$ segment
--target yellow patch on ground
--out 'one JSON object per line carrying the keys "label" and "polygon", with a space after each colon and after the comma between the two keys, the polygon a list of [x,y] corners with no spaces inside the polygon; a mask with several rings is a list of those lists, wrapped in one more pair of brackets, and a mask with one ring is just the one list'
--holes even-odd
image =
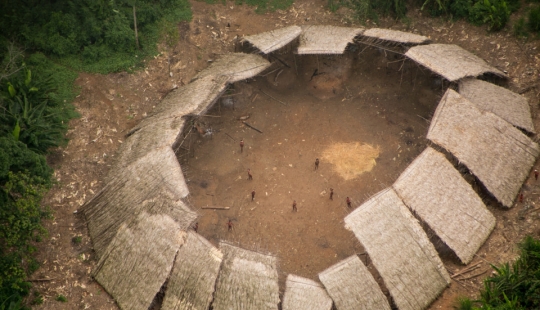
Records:
{"label": "yellow patch on ground", "polygon": [[375,158],[378,158],[380,152],[378,147],[374,147],[368,144],[362,144],[358,142],[354,142],[352,143],[337,143],[330,146],[323,152],[322,159],[333,164],[336,172],[346,180],[351,180],[361,175],[362,173],[371,171],[376,164]]}

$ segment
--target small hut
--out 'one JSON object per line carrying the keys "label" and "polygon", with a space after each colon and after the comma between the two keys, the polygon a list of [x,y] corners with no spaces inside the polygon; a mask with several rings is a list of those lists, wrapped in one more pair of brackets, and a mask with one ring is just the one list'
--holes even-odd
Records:
{"label": "small hut", "polygon": [[119,227],[118,232],[107,249],[103,252],[94,272],[94,277],[103,287],[109,293],[113,296],[121,309],[128,310],[148,309],[157,294],[169,275],[177,252],[184,242],[185,234],[178,226],[174,219],[167,215],[157,214],[151,214],[143,212],[133,221],[128,224],[124,223]]}
{"label": "small hut", "polygon": [[435,249],[420,225],[391,187],[378,193],[348,215],[345,219],[346,228],[352,230],[366,250],[388,289],[397,307],[402,310],[409,310],[424,309],[431,304],[450,282],[450,278]]}
{"label": "small hut", "polygon": [[267,54],[272,52],[283,47],[297,38],[302,32],[302,28],[296,25],[257,34],[256,35],[246,36],[243,39],[243,41],[249,42],[263,53]]}
{"label": "small hut", "polygon": [[362,35],[364,37],[377,40],[382,40],[387,42],[394,43],[409,45],[413,45],[426,44],[430,42],[430,39],[427,37],[411,33],[388,29],[375,28],[371,28],[364,31]]}
{"label": "small hut", "polygon": [[490,193],[506,207],[511,207],[514,200],[540,152],[539,145],[509,123],[492,113],[480,110],[468,100],[449,88],[439,103],[433,118],[427,135],[428,139],[449,151],[473,173],[485,186]]}
{"label": "small hut", "polygon": [[498,116],[512,124],[529,132],[533,133],[535,132],[528,102],[526,98],[509,90],[481,80],[472,79],[467,79],[461,80],[459,84],[459,93],[464,97],[477,106],[481,110],[490,112]]}
{"label": "small hut", "polygon": [[271,65],[268,61],[259,55],[239,53],[224,54],[216,61],[214,62],[207,68],[198,73],[193,80],[208,76],[216,77],[221,76],[225,76],[229,77],[228,83],[232,83],[246,79],[251,78],[263,71]]}
{"label": "small hut", "polygon": [[209,243],[205,238],[190,230],[188,233],[186,242],[179,250],[169,280],[161,309],[168,310],[205,310],[209,308],[214,290],[223,255],[220,251]]}
{"label": "small hut", "polygon": [[300,43],[298,49],[298,54],[343,54],[348,44],[353,42],[355,37],[363,33],[364,29],[362,28],[339,27],[335,26],[319,25],[314,25],[310,26],[304,26],[302,29],[302,33],[300,37]]}
{"label": "small hut", "polygon": [[418,156],[401,175],[394,184],[393,188],[406,205],[426,223],[438,235],[440,239],[448,245],[465,264],[469,263],[479,248],[485,241],[495,226],[495,218],[487,209],[480,198],[447,159],[444,155],[429,147]]}
{"label": "small hut", "polygon": [[282,305],[282,310],[331,310],[332,306],[332,301],[322,285],[312,280],[301,277],[295,275],[289,274],[286,281],[286,287]]}
{"label": "small hut", "polygon": [[216,289],[212,306],[213,310],[243,310],[247,309],[268,310],[277,310],[279,301],[279,290],[278,283],[277,262],[276,257],[248,250],[233,246],[222,241],[219,246],[224,255],[223,261],[216,285]]}
{"label": "small hut", "polygon": [[87,220],[89,231],[96,254],[101,257],[121,226],[125,224],[129,226],[142,213],[167,215],[175,220],[179,229],[187,229],[198,215],[192,211],[180,200],[188,194],[187,189],[180,166],[172,149],[166,148],[150,152],[140,159],[128,165],[117,175],[109,175],[109,179],[104,188],[82,207]]}
{"label": "small hut", "polygon": [[405,55],[411,59],[441,76],[452,82],[467,77],[475,77],[487,73],[491,73],[501,77],[507,77],[505,73],[489,65],[483,60],[475,55],[456,45],[446,44],[430,44],[428,45],[421,45],[410,48]]}
{"label": "small hut", "polygon": [[319,278],[325,287],[335,304],[338,310],[372,310],[370,309],[390,310],[391,308],[386,297],[371,274],[358,257],[356,254],[350,257],[341,261],[325,270],[319,274]]}

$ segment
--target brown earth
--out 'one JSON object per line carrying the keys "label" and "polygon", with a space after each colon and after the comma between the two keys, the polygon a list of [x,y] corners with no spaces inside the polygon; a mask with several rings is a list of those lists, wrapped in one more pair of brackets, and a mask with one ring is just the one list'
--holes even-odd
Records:
{"label": "brown earth", "polygon": [[[214,243],[223,238],[245,246],[271,252],[279,256],[281,281],[290,272],[316,280],[316,274],[341,259],[362,251],[362,247],[343,226],[343,218],[348,212],[344,197],[349,196],[356,207],[373,194],[392,183],[402,170],[423,150],[428,122],[442,92],[440,82],[424,70],[414,66],[401,73],[399,63],[392,63],[375,48],[361,52],[352,52],[342,57],[325,57],[305,56],[297,59],[299,70],[285,69],[276,80],[276,73],[235,85],[235,110],[219,105],[207,114],[221,116],[201,118],[205,125],[218,130],[211,139],[199,137],[193,139],[192,154],[181,156],[190,188],[192,205],[196,208],[208,205],[227,205],[231,210],[200,210],[199,232]],[[233,51],[238,37],[294,24],[328,24],[346,26],[356,26],[346,9],[331,14],[325,7],[326,1],[298,0],[289,10],[257,15],[252,7],[238,6],[233,3],[210,5],[193,0],[193,21],[179,25],[180,41],[173,50],[163,46],[161,55],[147,61],[146,69],[133,74],[119,73],[104,76],[81,73],[77,81],[82,91],[74,103],[82,117],[71,122],[69,145],[49,155],[58,182],[43,202],[53,208],[55,219],[46,223],[50,237],[38,245],[42,266],[32,277],[35,289],[44,295],[44,303],[35,309],[117,309],[115,301],[89,276],[96,263],[83,217],[74,212],[103,186],[102,182],[127,131],[149,113],[174,85],[182,86],[220,54]],[[538,41],[522,41],[513,37],[508,29],[498,33],[488,33],[485,28],[421,16],[420,11],[412,11],[407,24],[382,18],[377,26],[369,21],[367,27],[383,27],[414,32],[428,36],[435,42],[458,44],[509,74],[508,89],[523,93],[529,100],[535,124],[538,129],[539,75]],[[454,281],[429,309],[450,309],[457,296],[474,296],[482,285],[480,281],[491,273],[490,263],[498,264],[516,258],[516,243],[528,234],[538,237],[540,185],[530,177],[523,186],[525,201],[506,211],[490,202],[488,207],[497,217],[496,228],[470,265],[480,263],[478,268]],[[380,151],[372,170],[346,181],[323,155],[325,150],[339,143],[369,144]],[[446,254],[443,259],[448,270],[454,274],[465,268]],[[249,114],[247,122],[262,130],[262,135],[246,127],[236,119]],[[242,137],[245,141],[244,153],[239,153],[238,141]],[[226,223],[228,219],[233,219],[234,229],[228,233]],[[55,300],[57,294],[67,296],[67,304]],[[334,201],[327,199],[330,186],[335,190]],[[291,213],[292,200],[297,200],[298,212]],[[321,158],[320,168],[314,172],[314,159]],[[253,181],[247,181],[247,167],[253,171]],[[71,239],[81,235],[83,243],[75,244]],[[315,68],[324,73],[310,79]],[[284,105],[266,95],[262,91],[288,104]],[[255,201],[251,202],[250,193],[256,189]],[[354,65],[351,70],[346,70],[348,62]],[[295,59],[285,58],[286,62],[293,63]]]}

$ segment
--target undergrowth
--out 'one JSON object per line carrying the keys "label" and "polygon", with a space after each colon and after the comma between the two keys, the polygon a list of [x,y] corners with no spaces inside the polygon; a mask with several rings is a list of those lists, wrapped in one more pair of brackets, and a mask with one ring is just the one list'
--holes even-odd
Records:
{"label": "undergrowth", "polygon": [[477,310],[484,309],[503,310],[540,309],[540,240],[528,236],[519,244],[520,254],[518,258],[513,264],[508,263],[498,266],[491,265],[495,273],[484,280],[484,287],[480,292],[480,298],[477,300],[472,300],[468,298],[460,298],[455,309],[464,310]]}

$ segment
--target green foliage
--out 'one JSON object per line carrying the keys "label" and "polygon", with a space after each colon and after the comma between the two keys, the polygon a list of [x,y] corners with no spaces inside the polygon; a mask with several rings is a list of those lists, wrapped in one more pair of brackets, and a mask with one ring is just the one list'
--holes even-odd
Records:
{"label": "green foliage", "polygon": [[55,298],[55,299],[60,302],[67,302],[67,298],[64,295],[60,294]]}
{"label": "green foliage", "polygon": [[469,13],[469,19],[472,23],[477,25],[486,24],[488,25],[488,30],[492,31],[496,31],[500,30],[505,26],[509,19],[510,11],[507,6],[506,2],[503,0],[478,0],[472,7]]}
{"label": "green foliage", "polygon": [[462,299],[459,303],[458,309],[466,310],[493,309],[501,310],[522,309],[540,309],[540,241],[528,236],[519,244],[520,252],[520,257],[511,265],[507,263],[500,266],[492,266],[496,274],[484,280],[484,287],[480,294],[480,299],[476,301],[472,301],[468,299]]}
{"label": "green foliage", "polygon": [[[161,21],[179,21],[192,19],[189,0],[112,0],[48,1],[30,0],[22,2],[15,0],[0,1],[0,11],[5,13],[0,21],[1,38],[17,41],[31,49],[43,52],[56,61],[75,69],[103,73],[122,70],[129,70],[139,65],[144,57],[156,53],[156,44],[159,38]],[[134,31],[133,5],[136,9],[138,36],[141,49],[137,50]]]}
{"label": "green foliage", "polygon": [[355,18],[361,21],[369,19],[377,20],[378,15],[387,16],[391,16],[402,19],[406,17],[407,8],[404,0],[328,0],[328,7],[331,11],[335,11],[341,7],[346,7],[352,9],[354,12]]}
{"label": "green foliage", "polygon": [[246,4],[251,6],[255,6],[256,8],[255,12],[261,14],[262,14],[268,11],[274,11],[278,9],[283,10],[288,9],[292,4],[295,0],[235,0],[235,3],[238,5]]}
{"label": "green foliage", "polygon": [[527,25],[528,29],[532,32],[540,32],[540,6],[535,6],[529,11],[528,16]]}
{"label": "green foliage", "polygon": [[517,37],[527,37],[528,35],[527,31],[526,30],[525,18],[524,17],[520,17],[513,26],[513,34]]}
{"label": "green foliage", "polygon": [[82,236],[76,236],[72,238],[72,243],[76,245],[77,245],[81,244],[82,240]]}
{"label": "green foliage", "polygon": [[[28,147],[37,152],[44,153],[50,148],[62,145],[67,141],[64,137],[67,130],[68,121],[77,115],[71,104],[67,103],[74,94],[73,90],[67,90],[64,84],[71,85],[76,75],[72,75],[65,80],[64,74],[47,74],[55,69],[43,55],[38,54],[29,58],[29,64],[21,63],[19,71],[0,82],[0,135],[11,135],[16,140],[24,142]],[[43,74],[35,74],[34,67]],[[56,88],[57,85],[62,88],[59,93]],[[47,65],[46,71],[40,68]]]}

